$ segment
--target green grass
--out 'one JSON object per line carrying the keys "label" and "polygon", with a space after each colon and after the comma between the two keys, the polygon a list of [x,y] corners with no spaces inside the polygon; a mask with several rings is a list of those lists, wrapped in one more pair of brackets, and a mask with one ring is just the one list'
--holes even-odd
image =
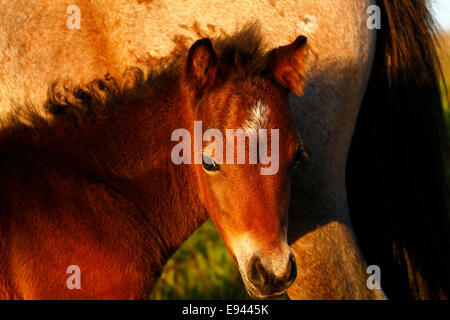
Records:
{"label": "green grass", "polygon": [[168,262],[149,299],[249,299],[245,289],[238,270],[231,256],[212,222],[208,220],[182,245]]}
{"label": "green grass", "polygon": [[[449,115],[450,109],[449,111],[450,105],[450,81],[446,81],[445,86],[444,88],[444,82],[441,82],[442,96],[442,100],[443,104],[444,112],[446,112],[447,116]],[[444,89],[446,86],[447,90],[447,93],[445,89]],[[449,76],[450,78],[450,75]]]}

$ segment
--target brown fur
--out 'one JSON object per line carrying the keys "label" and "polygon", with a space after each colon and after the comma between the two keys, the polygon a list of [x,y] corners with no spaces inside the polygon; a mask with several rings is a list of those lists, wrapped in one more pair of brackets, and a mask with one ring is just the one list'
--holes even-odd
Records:
{"label": "brown fur", "polygon": [[[371,178],[348,186],[352,220],[361,241],[364,258],[360,253],[347,205],[346,177],[362,177],[376,167],[375,155],[383,157],[376,161],[383,168],[406,155],[414,157],[419,151],[410,135],[406,136],[407,149],[397,148],[389,157],[374,151],[370,136],[361,129],[376,126],[378,133],[389,120],[398,128],[395,137],[410,123],[414,127],[408,131],[420,134],[435,126],[435,121],[423,122],[438,110],[421,98],[435,95],[417,88],[399,95],[398,104],[386,104],[378,98],[397,95],[402,87],[393,83],[388,91],[382,80],[375,81],[387,68],[387,64],[381,63],[382,51],[393,53],[399,63],[392,65],[410,86],[417,75],[410,62],[428,61],[430,50],[428,20],[422,1],[377,1],[384,11],[390,11],[389,26],[384,19],[377,43],[377,57],[368,93],[361,114],[352,153],[367,154],[361,158],[360,164],[370,164],[364,172],[346,175],[347,153],[354,130],[354,126],[371,71],[377,32],[366,28],[367,8],[374,0],[342,0],[337,7],[335,0],[224,1],[205,0],[150,2],[124,0],[104,1],[79,1],[82,8],[82,30],[68,30],[65,25],[67,6],[74,3],[70,0],[39,0],[35,1],[18,0],[0,3],[0,115],[1,119],[15,105],[28,103],[38,109],[44,105],[47,87],[57,78],[69,78],[84,88],[88,82],[109,72],[117,79],[126,67],[147,62],[157,64],[163,57],[179,53],[188,48],[201,32],[210,37],[231,34],[250,19],[258,19],[263,27],[264,37],[270,49],[291,42],[300,34],[308,36],[310,52],[306,66],[308,81],[301,100],[290,95],[293,114],[312,159],[295,177],[289,231],[293,249],[299,265],[299,277],[288,293],[292,299],[320,299],[327,298],[366,299],[384,296],[366,288],[365,264],[379,263],[377,243],[390,243],[380,237],[372,247],[364,240],[375,220],[384,227],[385,219],[374,220],[365,213],[372,207],[365,201],[359,209],[353,205],[355,197],[373,200],[372,204],[394,199],[380,196],[386,186],[370,184]],[[382,286],[388,285],[389,297],[410,296],[407,281],[403,281],[401,295],[392,294],[388,282],[399,278],[385,275],[383,269],[391,270],[390,261],[382,266]],[[414,121],[405,121],[406,112],[390,112],[401,106],[407,107],[412,104],[417,116]],[[390,182],[399,183],[407,190],[418,185],[406,179],[392,178]],[[425,145],[440,151],[443,145],[427,135]],[[428,163],[431,157],[423,162],[424,168],[413,164],[421,172],[427,172],[436,165]],[[433,282],[449,272],[428,272]],[[436,82],[433,73],[425,72],[427,81]],[[377,180],[384,175],[384,169],[378,170],[373,175]],[[405,201],[395,200],[397,209],[410,201]],[[439,183],[430,189],[442,194]],[[392,139],[385,138],[386,145],[391,145]],[[443,174],[437,168],[432,176]],[[357,167],[354,160],[349,169]],[[389,39],[390,46],[382,50]],[[407,61],[407,67],[399,67]],[[418,27],[419,33],[412,33]],[[413,171],[410,177],[417,177]]]}
{"label": "brown fur", "polygon": [[[289,177],[285,172],[291,168],[293,156],[299,144],[287,104],[287,90],[265,75],[267,61],[260,48],[260,37],[252,27],[231,38],[217,41],[219,62],[209,71],[220,72],[212,78],[191,68],[210,61],[205,47],[193,45],[187,58],[172,61],[151,71],[146,78],[139,69],[129,70],[119,81],[107,75],[104,79],[92,81],[86,89],[57,83],[49,89],[49,97],[46,108],[53,116],[50,122],[31,110],[9,121],[0,133],[1,166],[0,187],[0,298],[31,299],[145,299],[169,257],[182,243],[210,214],[228,243],[241,233],[251,231],[262,244],[263,254],[273,255],[286,230]],[[283,139],[280,143],[280,173],[270,178],[249,177],[260,172],[246,168],[227,169],[228,178],[214,185],[215,189],[221,188],[223,193],[218,199],[206,178],[201,165],[174,165],[170,160],[170,135],[175,128],[188,128],[191,133],[194,119],[204,120],[205,125],[221,129],[239,127],[245,119],[253,99],[264,99],[273,107],[269,127],[280,128]],[[82,271],[82,290],[66,289],[67,266],[77,264]],[[249,205],[256,201],[268,201],[273,209],[269,215],[262,205],[257,211]],[[248,189],[251,182],[250,190],[271,190],[272,195],[249,192],[246,199],[239,190]],[[194,87],[188,84],[195,75],[198,82],[210,81],[211,87]],[[224,110],[214,113],[208,111],[220,107]],[[219,211],[217,201],[225,202]],[[232,219],[220,220],[227,213]],[[243,201],[228,201],[239,197]]]}

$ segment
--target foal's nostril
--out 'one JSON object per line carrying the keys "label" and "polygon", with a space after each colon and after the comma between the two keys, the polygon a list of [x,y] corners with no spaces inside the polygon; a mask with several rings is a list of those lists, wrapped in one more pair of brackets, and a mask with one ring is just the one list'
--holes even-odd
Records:
{"label": "foal's nostril", "polygon": [[297,273],[297,269],[295,259],[293,255],[291,255],[289,259],[289,264],[287,272],[285,273],[289,275],[289,276],[287,281],[290,283],[294,281],[296,279]]}
{"label": "foal's nostril", "polygon": [[250,269],[249,277],[252,282],[253,283],[257,285],[262,286],[267,285],[267,283],[273,280],[271,276],[265,269],[263,266],[259,257],[253,257],[250,263],[251,268]]}
{"label": "foal's nostril", "polygon": [[250,262],[249,267],[248,278],[251,282],[260,292],[260,294],[269,295],[281,292],[287,288],[295,279],[297,275],[297,270],[295,260],[292,254],[289,258],[285,271],[281,275],[275,276],[272,270],[268,270],[264,267],[260,258],[258,257],[253,257]]}

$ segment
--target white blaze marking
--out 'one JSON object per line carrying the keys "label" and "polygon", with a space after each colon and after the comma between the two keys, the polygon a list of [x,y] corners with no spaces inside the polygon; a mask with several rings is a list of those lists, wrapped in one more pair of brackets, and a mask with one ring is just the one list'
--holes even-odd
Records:
{"label": "white blaze marking", "polygon": [[250,110],[249,117],[244,123],[243,128],[248,134],[252,134],[257,135],[259,129],[263,129],[267,128],[268,122],[268,117],[271,110],[259,100],[256,105]]}

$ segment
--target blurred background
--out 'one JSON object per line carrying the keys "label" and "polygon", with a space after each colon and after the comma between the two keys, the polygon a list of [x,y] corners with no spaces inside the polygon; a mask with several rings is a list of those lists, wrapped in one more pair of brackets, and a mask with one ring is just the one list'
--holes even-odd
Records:
{"label": "blurred background", "polygon": [[[149,299],[249,299],[241,279],[237,268],[212,222],[208,220],[184,243],[168,262]],[[447,117],[447,124],[450,129],[450,95],[445,89],[445,85],[450,89],[450,0],[433,0],[431,8],[441,29],[439,51],[445,77],[442,81],[442,96]],[[288,299],[285,294],[281,299]],[[450,178],[450,165],[448,174]]]}

